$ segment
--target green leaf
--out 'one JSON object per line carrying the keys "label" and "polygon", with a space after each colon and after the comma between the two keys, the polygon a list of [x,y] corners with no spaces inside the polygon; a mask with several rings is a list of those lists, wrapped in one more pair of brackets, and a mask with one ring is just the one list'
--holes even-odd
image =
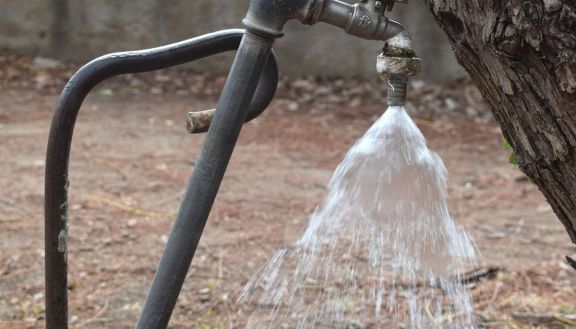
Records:
{"label": "green leaf", "polygon": [[112,89],[108,88],[104,88],[99,91],[99,93],[103,96],[107,96],[109,97],[114,95],[114,91]]}
{"label": "green leaf", "polygon": [[513,165],[518,165],[517,157],[513,150],[511,145],[506,138],[505,140],[504,138],[502,145],[503,149],[507,150],[511,150],[512,152],[509,157],[509,163]]}
{"label": "green leaf", "polygon": [[211,289],[215,288],[217,284],[216,280],[213,279],[209,279],[207,282],[207,286],[210,290]]}
{"label": "green leaf", "polygon": [[518,165],[518,163],[516,155],[513,151],[510,155],[509,159],[509,163],[513,165]]}

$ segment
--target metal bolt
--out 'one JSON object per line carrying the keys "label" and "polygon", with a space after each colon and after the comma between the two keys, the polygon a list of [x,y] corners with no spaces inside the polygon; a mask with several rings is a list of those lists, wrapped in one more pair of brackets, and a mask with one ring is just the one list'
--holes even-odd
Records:
{"label": "metal bolt", "polygon": [[367,15],[363,15],[360,19],[358,23],[358,26],[361,27],[369,27],[371,24],[372,23],[370,17]]}
{"label": "metal bolt", "polygon": [[380,9],[382,7],[383,3],[380,1],[376,1],[375,3],[375,7],[376,9]]}

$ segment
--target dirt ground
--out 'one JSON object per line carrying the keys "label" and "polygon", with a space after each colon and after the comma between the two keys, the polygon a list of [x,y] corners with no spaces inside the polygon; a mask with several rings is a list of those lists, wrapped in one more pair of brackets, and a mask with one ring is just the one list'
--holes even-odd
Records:
{"label": "dirt ground", "polygon": [[[139,313],[204,136],[185,133],[185,112],[213,107],[224,77],[209,77],[186,70],[116,80],[98,87],[85,103],[78,120],[72,152],[70,181],[71,208],[69,265],[71,321],[74,328],[132,328]],[[322,198],[331,173],[355,140],[360,137],[385,108],[379,83],[353,80],[319,80],[311,79],[283,80],[276,98],[264,115],[244,128],[171,322],[171,328],[242,328],[245,318],[235,301],[248,279],[278,247],[294,242],[306,227],[308,218]],[[510,152],[502,147],[503,138],[496,123],[490,118],[476,90],[466,81],[444,88],[415,83],[408,108],[428,139],[430,146],[442,156],[449,171],[449,204],[453,217],[469,231],[481,254],[478,269],[499,268],[497,274],[470,285],[480,328],[576,328],[576,273],[565,263],[565,255],[576,255],[576,248],[536,187],[508,162]],[[47,68],[27,58],[3,57],[0,63],[0,329],[43,328],[43,169],[48,129],[57,95],[74,65]]]}

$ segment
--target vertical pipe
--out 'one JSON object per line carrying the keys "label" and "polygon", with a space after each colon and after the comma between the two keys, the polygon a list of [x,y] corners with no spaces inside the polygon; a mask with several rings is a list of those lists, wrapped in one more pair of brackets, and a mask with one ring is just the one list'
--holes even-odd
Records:
{"label": "vertical pipe", "polygon": [[406,101],[408,84],[408,76],[400,74],[393,74],[388,79],[388,89],[387,102],[389,106],[404,106]]}
{"label": "vertical pipe", "polygon": [[271,50],[273,39],[266,39],[247,31],[244,36],[220,98],[217,109],[179,211],[169,239],[154,278],[146,301],[136,327],[138,329],[155,329],[166,328],[174,308],[211,209],[246,116],[247,110]]}

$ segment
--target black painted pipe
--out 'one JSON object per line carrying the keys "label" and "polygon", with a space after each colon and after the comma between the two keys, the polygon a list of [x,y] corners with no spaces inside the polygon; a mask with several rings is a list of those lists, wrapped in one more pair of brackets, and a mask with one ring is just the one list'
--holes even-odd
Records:
{"label": "black painted pipe", "polygon": [[[234,29],[217,32],[162,47],[139,51],[110,54],[94,60],[83,67],[72,77],[65,87],[58,102],[52,123],[49,137],[46,164],[45,191],[45,253],[46,329],[68,329],[67,249],[68,223],[68,169],[71,143],[77,115],[85,97],[97,84],[108,78],[123,74],[145,72],[167,68],[226,51],[237,50],[245,30]],[[277,65],[274,55],[271,51],[263,50],[259,53],[266,55],[264,59],[258,56],[260,68],[244,68],[253,70],[253,76],[249,81],[239,80],[234,85],[245,84],[250,86],[245,95],[235,95],[238,99],[227,99],[221,104],[238,103],[241,108],[247,110],[230,114],[234,119],[222,118],[222,113],[218,115],[216,130],[222,130],[222,121],[246,119],[246,111],[252,113],[261,113],[271,100],[277,87],[278,78]],[[217,142],[209,134],[204,153],[222,144],[233,146],[235,139],[227,133],[219,132],[215,134],[224,134],[226,140]],[[219,160],[205,155],[203,162],[209,169],[222,167],[214,164]],[[203,177],[199,185],[212,185]],[[206,176],[206,173],[193,176]],[[201,168],[194,172],[202,172]],[[191,198],[187,194],[186,201]],[[232,151],[230,146],[225,149]],[[258,90],[255,94],[252,88]],[[240,51],[244,55],[246,50]],[[239,123],[240,127],[244,120]]]}
{"label": "black painted pipe", "polygon": [[225,85],[201,152],[162,257],[136,328],[141,329],[162,329],[167,327],[169,321],[194,255],[208,217],[243,124],[247,115],[247,109],[270,53],[274,39],[256,35],[248,30],[242,41]]}

